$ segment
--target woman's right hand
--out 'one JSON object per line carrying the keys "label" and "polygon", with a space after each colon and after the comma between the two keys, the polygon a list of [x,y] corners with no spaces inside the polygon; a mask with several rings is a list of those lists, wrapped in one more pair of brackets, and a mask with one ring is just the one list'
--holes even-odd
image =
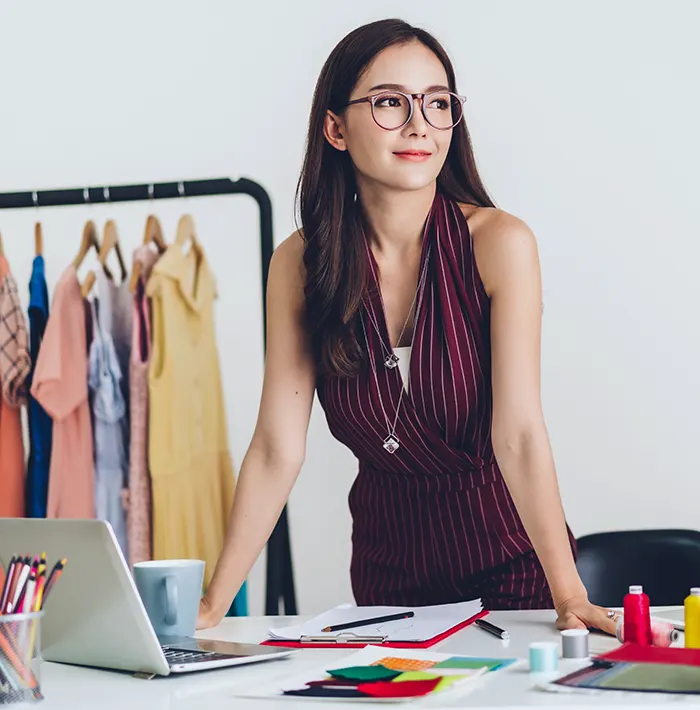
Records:
{"label": "woman's right hand", "polygon": [[213,607],[208,597],[205,595],[200,601],[198,616],[196,626],[197,630],[210,628],[218,625],[224,617],[225,613],[221,613]]}

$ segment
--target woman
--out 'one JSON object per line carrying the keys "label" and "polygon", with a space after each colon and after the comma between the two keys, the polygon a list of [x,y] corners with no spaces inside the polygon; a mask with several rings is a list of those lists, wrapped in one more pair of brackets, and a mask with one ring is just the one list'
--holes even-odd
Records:
{"label": "woman", "polygon": [[357,604],[412,605],[445,603],[480,597],[487,609],[557,608],[559,628],[590,626],[614,633],[614,614],[591,604],[574,565],[573,542],[565,521],[540,400],[541,285],[535,237],[523,221],[494,207],[477,173],[451,62],[432,35],[398,20],[384,20],[354,30],[333,50],[318,79],[312,106],[307,149],[299,188],[302,227],[275,250],[270,269],[268,300],[268,349],[259,419],[242,467],[224,549],[200,609],[199,628],[217,624],[264,546],[302,465],[313,395],[316,389],[332,433],[358,456],[360,469],[349,498],[353,524],[352,586]]}

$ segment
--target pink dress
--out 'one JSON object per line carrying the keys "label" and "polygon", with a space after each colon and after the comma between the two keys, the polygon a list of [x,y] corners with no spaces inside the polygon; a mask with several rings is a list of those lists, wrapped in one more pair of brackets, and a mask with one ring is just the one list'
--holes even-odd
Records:
{"label": "pink dress", "polygon": [[47,518],[95,518],[93,441],[90,409],[88,399],[88,367],[85,312],[79,281],[74,267],[70,266],[61,277],[55,288],[51,310],[36,365],[31,389],[31,393],[53,420],[53,433],[47,511]]}
{"label": "pink dress", "polygon": [[130,412],[130,452],[128,493],[126,497],[127,515],[127,534],[130,565],[152,559],[152,504],[150,471],[148,465],[148,371],[151,349],[150,301],[145,294],[145,284],[159,255],[148,246],[142,246],[134,252],[133,263],[141,262],[141,273],[133,300],[132,339],[129,386]]}

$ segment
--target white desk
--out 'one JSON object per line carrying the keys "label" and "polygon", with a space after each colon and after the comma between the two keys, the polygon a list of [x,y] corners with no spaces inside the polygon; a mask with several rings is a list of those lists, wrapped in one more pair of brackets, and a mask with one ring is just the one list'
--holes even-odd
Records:
{"label": "white desk", "polygon": [[[368,703],[329,702],[294,698],[268,700],[233,697],[233,690],[264,681],[280,678],[322,665],[330,658],[336,659],[352,650],[319,650],[302,650],[291,658],[249,666],[145,680],[136,679],[127,674],[46,663],[42,666],[42,687],[46,700],[37,706],[39,710],[228,710],[283,710],[318,710],[329,707],[348,710]],[[700,699],[696,702],[685,696],[667,696],[600,691],[593,695],[550,693],[532,689],[533,680],[525,664],[486,675],[470,695],[440,704],[434,697],[430,702],[430,707],[492,708],[595,706],[599,710],[622,705],[649,708],[669,705],[700,706]],[[431,650],[467,655],[497,657],[527,658],[529,642],[551,640],[559,642],[559,635],[554,626],[554,611],[495,612],[488,618],[511,633],[511,639],[505,643],[472,625]],[[265,638],[268,627],[279,624],[279,619],[247,618],[226,619],[219,627],[198,634],[203,637],[250,642],[258,642]],[[616,640],[603,635],[591,635],[591,653],[600,653],[618,646]],[[579,662],[560,661],[560,670],[574,669]],[[424,700],[394,707],[425,707]],[[369,707],[381,707],[373,702]]]}

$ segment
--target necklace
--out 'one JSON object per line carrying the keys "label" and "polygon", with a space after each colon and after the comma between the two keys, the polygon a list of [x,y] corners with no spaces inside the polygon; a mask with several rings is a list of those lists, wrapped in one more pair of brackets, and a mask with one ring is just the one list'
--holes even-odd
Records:
{"label": "necklace", "polygon": [[[372,313],[363,298],[363,302],[369,318],[379,339],[384,355],[383,365],[388,369],[393,369],[397,367],[400,358],[391,347],[387,347],[382,337],[380,328]],[[406,318],[397,340],[397,347],[399,347],[406,328],[417,299],[420,293],[419,306],[422,299],[427,273],[427,267],[432,245],[429,245],[413,299]],[[380,297],[384,318],[388,330],[388,323],[386,319],[386,313],[377,275],[370,254],[370,265],[376,283],[380,293]],[[369,250],[366,240],[365,241],[366,248]],[[416,320],[414,317],[414,326]]]}
{"label": "necklace", "polygon": [[399,448],[400,443],[395,433],[403,393],[405,388],[402,385],[395,413],[393,424],[391,422],[384,406],[383,399],[379,385],[376,367],[375,363],[370,351],[366,329],[364,323],[364,319],[360,316],[363,331],[372,370],[379,397],[380,405],[388,432],[388,434],[383,440],[383,447],[388,453],[393,454]]}
{"label": "necklace", "polygon": [[[378,393],[380,404],[388,434],[383,440],[383,448],[392,455],[400,446],[400,442],[396,434],[397,421],[405,388],[402,384],[392,423],[385,408],[379,384],[376,366],[370,350],[369,342],[362,314],[360,314],[360,318],[370,363]],[[416,310],[416,318],[420,310],[423,301],[426,270],[430,250],[429,246],[421,277],[419,281],[420,287],[416,289],[416,294],[420,293]],[[365,309],[370,320],[374,326],[383,349],[387,352],[378,326],[365,304]],[[399,359],[392,350],[391,354],[396,358],[391,365],[387,364],[388,357],[384,361],[384,365],[389,369],[395,368]],[[415,327],[411,337],[411,349],[412,349],[415,332]]]}

